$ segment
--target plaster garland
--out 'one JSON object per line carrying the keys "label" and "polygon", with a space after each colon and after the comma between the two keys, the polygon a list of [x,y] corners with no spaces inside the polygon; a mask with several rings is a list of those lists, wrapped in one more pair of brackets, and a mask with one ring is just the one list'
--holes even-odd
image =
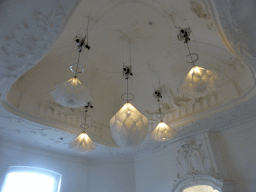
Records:
{"label": "plaster garland", "polygon": [[[255,2],[247,0],[242,3],[244,5],[240,5],[241,1],[237,0],[233,1],[223,0],[199,0],[205,4],[214,22],[220,36],[230,52],[247,62],[248,64],[255,65],[255,58],[256,60],[255,49],[256,49],[254,40],[252,39],[253,35],[252,31],[255,31],[255,20],[248,21],[240,21],[236,14],[246,6],[250,8],[254,7]],[[244,19],[255,18],[251,16]],[[248,11],[247,14],[251,14]]]}
{"label": "plaster garland", "polygon": [[176,154],[177,155],[176,159],[179,166],[179,171],[177,174],[177,179],[181,179],[187,176],[191,176],[195,175],[202,174],[216,175],[214,171],[214,169],[211,164],[208,164],[211,162],[206,163],[207,159],[209,162],[209,157],[207,157],[205,152],[203,148],[203,144],[201,143],[197,144],[195,140],[190,140],[185,143],[186,144],[181,145]]}
{"label": "plaster garland", "polygon": [[[181,130],[188,126],[192,125],[192,129],[188,129],[188,130],[186,133],[181,131],[179,136],[185,136],[190,134],[191,130],[194,131],[193,128],[195,128],[196,127],[198,132],[199,131],[203,129],[202,128],[206,125],[208,125],[203,121],[207,121],[205,120],[201,120],[197,122],[199,123],[193,124],[189,124],[185,126],[182,127]],[[220,128],[221,126],[223,127],[228,123],[236,121],[236,117],[237,118],[241,120],[242,119],[237,117],[239,117],[239,115],[235,115],[230,117],[227,115],[226,114],[227,119],[219,117],[215,117],[214,121],[220,120],[225,123],[222,126],[221,123],[219,123],[213,128]],[[8,70],[8,71],[4,77],[16,78],[18,73],[14,72],[13,69],[15,68],[11,67]],[[44,28],[45,21],[46,23],[48,19],[44,19],[44,16],[38,16],[37,20],[42,24],[39,28],[43,31],[48,30]],[[247,42],[243,42],[239,44],[241,44],[243,48],[248,48],[243,51],[246,53],[248,53],[248,57],[251,57],[251,55],[254,56],[249,52],[252,52],[252,50],[245,46],[249,43]],[[28,66],[27,66],[23,68],[22,67],[18,70],[20,74],[25,71],[30,67]],[[53,32],[51,37],[48,40],[47,38],[44,40],[42,41],[46,41],[49,43],[54,38],[53,36],[57,34],[55,33]],[[5,42],[9,41],[7,44],[11,43],[10,38],[8,35],[5,40],[7,41]],[[5,48],[4,46],[3,51],[5,54],[8,53],[9,49],[7,50],[6,46]],[[24,23],[20,26],[17,27],[24,27],[28,24],[26,23]],[[33,57],[31,55],[29,58],[30,61],[30,59],[35,61],[35,58],[31,58]],[[227,1],[225,1],[225,6],[231,6],[227,4]],[[246,114],[250,116],[251,116],[252,113],[244,113]],[[47,48],[43,46],[44,50],[47,50]],[[23,61],[24,62],[26,61],[26,57]],[[208,118],[208,120],[211,119],[212,121],[212,118]],[[233,25],[235,25],[234,23],[233,21]],[[39,47],[40,49],[43,47]],[[250,102],[246,102],[249,103],[250,106]],[[58,27],[60,26],[58,25],[57,25]],[[54,31],[56,32],[58,30]],[[30,50],[30,48],[27,49]],[[240,51],[241,53],[243,52],[241,51]],[[8,47],[11,48],[13,47]]]}
{"label": "plaster garland", "polygon": [[[61,1],[57,0],[52,1],[49,5],[55,4],[49,8],[48,12],[44,12],[39,8],[35,8],[32,13],[30,17],[23,18],[21,22],[15,26],[15,30],[12,30],[10,33],[2,34],[4,38],[2,43],[1,48],[0,56],[2,65],[1,66],[0,80],[0,84],[4,83],[3,80],[7,79],[12,82],[38,62],[38,61],[48,50],[58,35],[60,30],[63,26],[67,17],[72,11],[73,6],[75,7],[80,0],[75,1],[63,0]],[[37,32],[31,31],[31,27],[36,28]],[[7,92],[0,92],[6,96]]]}

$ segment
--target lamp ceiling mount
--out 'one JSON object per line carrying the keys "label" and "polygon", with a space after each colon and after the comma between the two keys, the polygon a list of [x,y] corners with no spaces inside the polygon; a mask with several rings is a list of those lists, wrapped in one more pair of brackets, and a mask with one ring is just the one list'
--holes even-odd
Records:
{"label": "lamp ceiling mount", "polygon": [[191,33],[191,28],[189,27],[185,28],[181,28],[177,36],[178,38],[178,40],[183,41],[185,42],[183,43],[188,43],[189,40],[190,42],[190,37],[189,37]]}
{"label": "lamp ceiling mount", "polygon": [[133,76],[132,70],[131,69],[131,65],[129,66],[124,66],[123,69],[123,76],[126,78],[124,79],[129,79],[129,77]]}
{"label": "lamp ceiling mount", "polygon": [[80,38],[76,36],[75,40],[76,44],[77,42],[78,52],[82,52],[82,48],[84,47],[89,50],[90,48],[91,47],[87,44],[89,43],[84,42],[86,41],[86,36],[85,36],[82,38]]}

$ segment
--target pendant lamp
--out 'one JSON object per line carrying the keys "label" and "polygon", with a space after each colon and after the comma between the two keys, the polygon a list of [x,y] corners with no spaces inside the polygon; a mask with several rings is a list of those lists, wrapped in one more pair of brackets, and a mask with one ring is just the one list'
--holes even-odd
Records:
{"label": "pendant lamp", "polygon": [[[78,78],[77,75],[78,73],[82,73],[84,70],[83,66],[79,64],[80,54],[82,51],[83,46],[85,41],[85,37],[81,39],[76,39],[76,42],[78,46],[78,50],[79,54],[77,63],[70,66],[70,70],[75,73],[75,76],[67,80],[65,80],[59,83],[55,84],[55,89],[50,92],[50,93],[55,100],[55,102],[63,106],[73,108],[79,108],[86,105],[89,102],[93,100],[93,99],[91,95],[91,91],[89,87],[81,82]],[[84,46],[89,50],[88,45],[88,44]],[[75,69],[72,68],[75,67]]]}
{"label": "pendant lamp", "polygon": [[124,100],[126,100],[126,104],[110,119],[110,126],[111,134],[114,140],[117,144],[118,145],[122,147],[135,147],[141,143],[145,138],[147,136],[148,130],[148,119],[141,113],[130,103],[128,102],[134,99],[134,95],[128,92],[128,80],[131,75],[132,77],[131,66],[127,66],[129,67],[123,67],[123,75],[125,78],[127,82],[127,93],[124,94],[120,97]]}
{"label": "pendant lamp", "polygon": [[150,138],[156,141],[167,141],[173,139],[175,136],[175,131],[165,123],[163,121],[164,114],[162,114],[160,106],[160,100],[162,97],[162,92],[159,88],[159,90],[155,90],[153,96],[157,99],[159,110],[157,116],[160,120],[160,122],[157,126],[152,132],[150,136]]}
{"label": "pendant lamp", "polygon": [[87,124],[86,123],[87,112],[89,107],[91,108],[93,107],[90,102],[85,107],[85,121],[83,125],[82,123],[80,127],[84,129],[84,131],[70,144],[70,148],[71,148],[79,152],[86,153],[88,153],[92,151],[96,148],[96,146],[92,141],[87,134],[86,135],[85,129],[89,128],[89,125]]}
{"label": "pendant lamp", "polygon": [[198,59],[199,58],[198,54],[194,53],[191,53],[188,43],[190,40],[191,29],[190,30],[190,27],[184,29],[180,28],[179,34],[177,36],[180,41],[184,41],[184,42],[187,46],[187,48],[189,53],[184,60],[188,63],[193,65],[192,68],[187,75],[178,89],[181,94],[186,97],[194,99],[198,97],[203,97],[210,93],[211,92],[215,91],[218,86],[219,86],[221,82],[218,73],[214,72],[216,71],[206,69],[195,65],[195,63]]}
{"label": "pendant lamp", "polygon": [[178,89],[181,94],[186,97],[191,98],[203,97],[212,92],[213,92],[221,85],[222,79],[218,74],[217,72],[200,67],[196,66],[194,66],[189,72]]}

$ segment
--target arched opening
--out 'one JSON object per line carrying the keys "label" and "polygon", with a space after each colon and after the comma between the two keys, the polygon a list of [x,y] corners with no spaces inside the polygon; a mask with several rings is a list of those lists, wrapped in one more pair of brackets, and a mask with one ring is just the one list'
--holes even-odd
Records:
{"label": "arched opening", "polygon": [[38,191],[39,192],[59,192],[60,188],[61,178],[61,174],[54,172],[53,171],[35,167],[21,166],[12,166],[8,169],[1,192],[23,191],[30,192]]}
{"label": "arched opening", "polygon": [[212,189],[214,188],[208,185],[196,185],[191,187],[185,189],[185,190],[182,191],[185,192],[221,192],[218,190]]}

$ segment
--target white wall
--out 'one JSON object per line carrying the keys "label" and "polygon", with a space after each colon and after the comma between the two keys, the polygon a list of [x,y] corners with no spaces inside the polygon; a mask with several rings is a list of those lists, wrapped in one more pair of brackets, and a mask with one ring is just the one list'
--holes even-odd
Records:
{"label": "white wall", "polygon": [[171,169],[172,165],[171,158],[171,154],[166,151],[162,151],[162,152],[155,153],[154,155],[143,158],[137,159],[135,161],[136,183],[136,191],[139,192],[157,192],[155,191],[162,192],[170,192],[172,188],[172,173]]}
{"label": "white wall", "polygon": [[87,187],[88,169],[88,163],[84,160],[86,159],[78,158],[51,152],[48,152],[43,150],[29,147],[15,144],[6,143],[1,140],[0,145],[0,187],[1,189],[5,176],[6,172],[9,166],[29,166],[38,167],[51,170],[56,172],[62,174],[62,179],[60,191],[63,192],[85,192]]}
{"label": "white wall", "polygon": [[117,159],[91,160],[90,161],[84,158],[70,156],[65,154],[47,151],[42,149],[35,148],[16,143],[7,142],[0,139],[0,190],[4,181],[5,175],[9,166],[29,166],[38,167],[51,170],[56,172],[62,174],[61,192],[128,192],[136,192],[134,163],[131,161]]}
{"label": "white wall", "polygon": [[[227,171],[227,175],[225,179],[233,180],[236,184],[236,188],[237,192],[256,192],[256,120],[251,119],[240,123],[241,124],[230,125],[223,131],[219,132],[220,137],[218,138],[219,144],[219,149],[222,156],[223,163]],[[160,152],[160,151],[144,156],[139,156],[135,158],[136,187],[137,192],[153,192],[157,191],[162,192],[168,192],[172,191],[173,186],[176,175],[175,170],[179,165],[175,161],[176,157],[172,157],[177,149],[174,143],[172,147],[168,147]]]}
{"label": "white wall", "polygon": [[[174,144],[162,150],[150,153],[146,155],[136,157],[134,162],[122,159],[110,160],[112,159],[92,160],[88,161],[83,158],[74,157],[70,156],[21,145],[13,144],[0,139],[0,187],[1,187],[7,170],[9,166],[33,166],[48,169],[62,174],[61,192],[71,192],[69,191],[83,192],[153,192],[157,191],[162,192],[170,192],[173,186],[173,181],[176,175],[175,169],[178,165],[174,156],[178,146]],[[230,125],[226,130],[220,131],[219,145],[221,153],[225,162],[228,174],[228,178],[234,180],[237,185],[237,192],[255,192],[256,188],[256,168],[255,164],[256,160],[256,120],[247,120],[240,124]]]}
{"label": "white wall", "polygon": [[109,160],[103,159],[105,160],[97,161],[91,161],[89,168],[89,174],[88,183],[89,185],[88,192],[136,192],[135,173],[134,167],[134,163],[129,161],[115,160]]}
{"label": "white wall", "polygon": [[227,169],[228,169],[229,177],[236,182],[237,186],[237,192],[256,192],[256,120],[246,120],[239,124],[232,126],[228,130],[222,131],[221,138],[221,146],[223,146],[221,149],[223,156],[225,160]]}

